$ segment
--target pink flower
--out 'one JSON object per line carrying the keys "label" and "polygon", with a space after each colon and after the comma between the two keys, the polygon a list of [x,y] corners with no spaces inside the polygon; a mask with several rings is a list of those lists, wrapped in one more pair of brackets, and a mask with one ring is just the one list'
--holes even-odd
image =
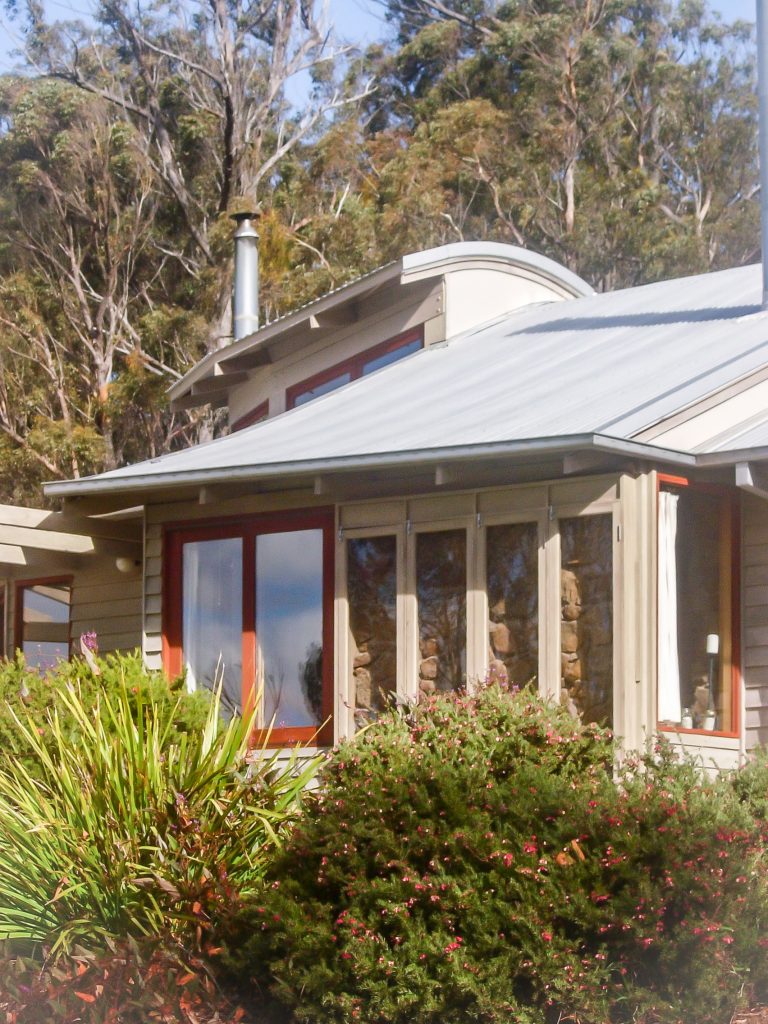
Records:
{"label": "pink flower", "polygon": [[545,942],[551,942],[553,937],[552,933],[548,931],[543,931],[540,933],[542,938]]}

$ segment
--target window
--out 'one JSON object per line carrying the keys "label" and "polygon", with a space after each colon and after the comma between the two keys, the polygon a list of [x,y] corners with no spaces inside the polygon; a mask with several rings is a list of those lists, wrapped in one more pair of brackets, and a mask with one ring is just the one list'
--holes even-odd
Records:
{"label": "window", "polygon": [[167,528],[164,579],[164,663],[169,674],[185,672],[189,689],[211,688],[221,682],[223,706],[232,714],[248,707],[257,692],[262,692],[259,726],[273,725],[272,743],[332,740],[332,728],[325,724],[332,714],[332,602],[333,516],[326,510],[250,518],[194,528]]}
{"label": "window", "polygon": [[532,686],[560,701],[583,721],[625,727],[625,704],[615,701],[617,667],[614,649],[616,632],[614,588],[622,576],[618,481],[600,479],[421,497],[344,506],[339,513],[344,543],[339,555],[346,585],[346,620],[339,623],[348,640],[339,653],[340,684],[349,713],[342,731],[350,731],[375,717],[396,692],[406,702],[475,684],[488,677],[520,687]]}
{"label": "window", "polygon": [[416,587],[418,614],[419,658],[419,690],[421,695],[428,696],[437,691],[455,690],[467,684],[467,552],[466,529],[452,529],[432,532],[419,532],[416,536]]}
{"label": "window", "polygon": [[15,646],[23,651],[28,667],[44,672],[53,667],[57,662],[68,658],[70,654],[70,632],[71,578],[56,578],[19,582],[16,587],[15,628]]}
{"label": "window", "polygon": [[350,382],[384,367],[422,348],[423,343],[422,330],[418,328],[407,332],[354,356],[347,360],[288,388],[286,392],[286,409],[292,409],[330,392]]}
{"label": "window", "polygon": [[490,525],[486,532],[486,581],[489,616],[489,650],[493,674],[501,680],[523,685],[538,677],[538,633],[539,627],[538,604],[538,567],[539,531],[537,523],[521,523]]}
{"label": "window", "polygon": [[738,664],[735,618],[737,607],[736,559],[733,552],[736,507],[731,493],[722,488],[693,484],[684,479],[659,477],[658,506],[658,719],[662,728],[706,730],[732,734],[736,733],[737,713],[736,705]]}
{"label": "window", "polygon": [[351,538],[347,547],[347,590],[351,652],[350,659],[351,675],[350,684],[355,726],[360,727],[374,718],[391,703],[397,687],[397,537],[393,535]]}
{"label": "window", "polygon": [[613,556],[612,518],[609,514],[561,518],[559,522],[561,557],[561,694],[568,706],[586,722],[613,727]]}
{"label": "window", "polygon": [[269,415],[269,400],[266,399],[245,415],[236,420],[230,427],[230,432],[233,433],[250,426],[254,425],[267,419]]}

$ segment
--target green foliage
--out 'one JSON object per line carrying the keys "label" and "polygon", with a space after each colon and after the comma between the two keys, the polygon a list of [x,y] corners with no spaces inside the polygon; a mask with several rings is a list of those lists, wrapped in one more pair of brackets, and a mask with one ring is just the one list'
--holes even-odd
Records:
{"label": "green foliage", "polygon": [[[183,734],[202,731],[209,713],[210,695],[207,691],[187,692],[182,677],[169,682],[163,673],[147,671],[139,651],[132,653],[112,654],[96,659],[101,675],[95,675],[86,662],[78,658],[61,662],[44,675],[26,666],[22,652],[18,652],[14,661],[0,661],[0,759],[11,757],[20,760],[31,775],[39,778],[43,770],[37,753],[39,741],[43,743],[51,754],[55,752],[57,740],[52,724],[54,715],[66,743],[77,744],[80,736],[78,716],[72,714],[70,695],[76,689],[83,706],[94,707],[101,696],[113,700],[125,691],[134,718],[151,713],[158,717],[170,743],[178,741]],[[36,728],[39,739],[31,747],[25,731],[19,728],[19,717]]]}
{"label": "green foliage", "polygon": [[475,696],[442,696],[402,714],[393,712],[337,751],[288,843],[270,865],[263,892],[250,899],[227,933],[229,967],[275,992],[299,1020],[407,1024],[517,1021],[522,1024],[569,1018],[588,1024],[637,1022],[723,1024],[747,986],[767,982],[764,944],[768,926],[768,879],[756,822],[727,782],[708,782],[662,749],[612,772],[614,750],[608,737],[527,692],[510,694],[493,684]]}
{"label": "green foliage", "polygon": [[314,771],[314,762],[301,767],[295,755],[283,762],[263,748],[248,752],[253,722],[236,717],[220,728],[218,697],[212,700],[203,729],[178,732],[163,700],[144,689],[132,693],[124,683],[107,690],[81,692],[77,683],[61,688],[48,725],[41,732],[34,715],[19,714],[17,724],[24,745],[39,761],[34,773],[21,758],[7,757],[0,764],[0,938],[12,939],[18,949],[39,942],[52,958],[78,945],[102,949],[113,937],[172,936],[202,938],[212,913],[235,892],[249,894],[260,879],[268,857],[293,814],[298,795]]}

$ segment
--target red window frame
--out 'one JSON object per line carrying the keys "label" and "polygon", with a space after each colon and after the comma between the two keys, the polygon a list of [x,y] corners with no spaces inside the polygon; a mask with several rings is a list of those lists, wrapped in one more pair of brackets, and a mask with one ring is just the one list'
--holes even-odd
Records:
{"label": "red window frame", "polygon": [[[72,608],[71,601],[73,582],[73,576],[69,575],[42,577],[14,581],[13,639],[12,645],[14,650],[23,650],[24,637],[23,632],[23,591],[36,586],[56,585],[70,587],[70,610],[68,627],[67,652],[67,658],[71,658],[72,650]],[[3,651],[5,654],[5,648],[3,644]]]}
{"label": "red window frame", "polygon": [[[741,655],[740,572],[740,508],[737,495],[732,489],[722,485],[693,481],[687,477],[658,473],[656,489],[656,515],[658,523],[659,506],[658,495],[664,485],[691,489],[721,497],[721,513],[726,510],[730,529],[730,554],[731,654],[731,712],[732,730],[703,730],[699,728],[684,728],[679,725],[665,725],[657,721],[656,728],[661,732],[678,734],[701,735],[726,738],[738,738],[741,730],[741,704],[740,697],[742,676]],[[657,682],[656,705],[658,709],[658,663],[657,659]],[[657,610],[657,656],[658,660],[658,614]],[[658,539],[657,535],[656,563],[658,567]]]}
{"label": "red window frame", "polygon": [[417,327],[406,331],[330,367],[287,388],[286,393],[286,409],[290,410],[296,407],[296,401],[305,393],[345,373],[350,373],[350,382],[362,377],[365,364],[376,358],[380,357],[419,340],[423,348],[423,328]]}
{"label": "red window frame", "polygon": [[[177,677],[183,670],[182,630],[183,604],[182,584],[183,580],[182,563],[183,545],[190,542],[240,537],[243,541],[243,564],[242,705],[244,710],[253,707],[256,675],[256,536],[265,534],[321,528],[323,537],[323,614],[322,723],[320,727],[289,727],[272,729],[269,746],[315,742],[319,745],[331,745],[333,741],[333,683],[334,661],[333,638],[334,552],[334,513],[332,508],[320,508],[201,521],[194,524],[182,523],[166,524],[163,535],[162,662],[168,677]],[[255,738],[256,742],[264,734],[259,731]]]}
{"label": "red window frame", "polygon": [[249,412],[235,421],[230,428],[230,432],[236,432],[247,427],[254,425],[267,419],[269,415],[269,399],[266,399]]}

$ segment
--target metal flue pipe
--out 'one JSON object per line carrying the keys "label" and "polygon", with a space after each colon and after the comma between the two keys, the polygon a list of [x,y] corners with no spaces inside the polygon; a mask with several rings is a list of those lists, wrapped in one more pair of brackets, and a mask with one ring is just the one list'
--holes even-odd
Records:
{"label": "metal flue pipe", "polygon": [[768,0],[756,0],[756,19],[758,71],[759,125],[759,152],[760,174],[762,266],[762,309],[768,309]]}
{"label": "metal flue pipe", "polygon": [[237,341],[257,331],[259,326],[259,264],[258,243],[259,237],[251,221],[256,217],[253,213],[238,213],[231,218],[236,221],[237,227],[234,233],[235,253],[235,261],[232,306],[233,340]]}

